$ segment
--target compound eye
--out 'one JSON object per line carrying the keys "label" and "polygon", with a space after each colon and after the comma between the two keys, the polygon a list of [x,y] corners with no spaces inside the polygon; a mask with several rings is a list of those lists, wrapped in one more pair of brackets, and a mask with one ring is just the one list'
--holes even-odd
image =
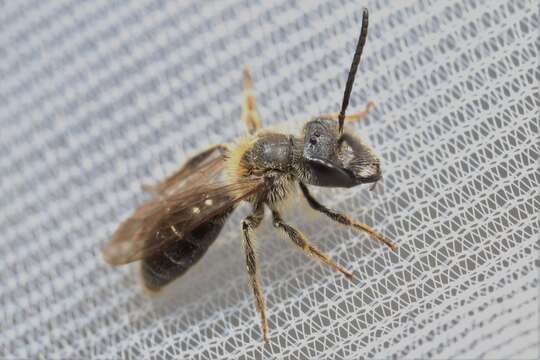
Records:
{"label": "compound eye", "polygon": [[310,138],[310,142],[312,145],[316,145],[318,141],[319,136],[320,138],[320,133],[318,130],[314,132]]}
{"label": "compound eye", "polygon": [[335,160],[337,151],[337,141],[338,135],[336,122],[315,120],[306,124],[304,131],[304,144],[303,154],[305,159],[314,159],[316,158],[330,160]]}

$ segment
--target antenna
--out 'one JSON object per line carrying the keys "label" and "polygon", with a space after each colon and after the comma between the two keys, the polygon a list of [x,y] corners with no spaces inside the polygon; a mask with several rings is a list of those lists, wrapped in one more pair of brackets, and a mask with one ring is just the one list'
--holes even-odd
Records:
{"label": "antenna", "polygon": [[365,7],[363,10],[362,26],[356,49],[351,66],[349,72],[347,81],[344,93],[342,105],[341,110],[338,117],[339,123],[339,133],[341,134],[343,130],[343,126],[345,117],[345,113],[348,106],[350,96],[358,67],[363,49],[366,42],[367,37],[368,25],[368,11]]}

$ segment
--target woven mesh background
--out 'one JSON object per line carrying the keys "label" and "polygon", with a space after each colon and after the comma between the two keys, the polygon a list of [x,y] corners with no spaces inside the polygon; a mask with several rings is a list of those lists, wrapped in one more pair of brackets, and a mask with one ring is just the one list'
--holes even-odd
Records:
{"label": "woven mesh background", "polygon": [[[0,2],[0,352],[0,358],[47,358],[264,359],[457,358],[539,358],[539,231],[540,198],[538,191],[539,64],[538,5],[535,1],[305,1],[126,1],[27,0]],[[265,224],[257,235],[261,274],[268,307],[271,343],[263,345],[245,269],[238,223],[250,210],[244,205],[231,218],[218,240],[201,262],[156,300],[144,296],[137,285],[135,265],[111,269],[103,263],[99,251],[117,226],[147,196],[140,191],[140,183],[156,181],[177,168],[193,152],[210,144],[233,140],[244,132],[240,117],[242,64],[252,67],[259,110],[265,125],[300,124],[314,114],[338,110],[348,69],[360,27],[362,5],[370,9],[370,33],[349,109],[362,109],[369,99],[378,105],[355,129],[383,158],[384,190],[370,192],[367,186],[347,190],[315,189],[315,195],[323,202],[377,228],[399,246],[395,254],[361,234],[334,225],[321,217],[303,216],[305,205],[290,208],[287,219],[341,264],[359,274],[352,283],[304,255]]]}

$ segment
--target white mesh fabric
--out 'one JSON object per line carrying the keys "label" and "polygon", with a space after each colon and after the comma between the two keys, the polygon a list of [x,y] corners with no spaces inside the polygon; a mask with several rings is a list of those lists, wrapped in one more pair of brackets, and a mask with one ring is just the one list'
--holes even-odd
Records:
{"label": "white mesh fabric", "polygon": [[[536,1],[347,1],[335,2],[257,1],[123,1],[0,1],[0,310],[0,358],[116,358],[197,359],[242,358],[340,359],[387,358],[527,359],[540,357],[538,294],[539,286],[538,233],[540,201],[538,192],[539,16]],[[369,192],[366,186],[347,190],[313,190],[321,201],[377,228],[398,246],[396,254],[365,236],[335,225],[323,218],[300,217],[293,206],[286,219],[358,277],[352,282],[304,255],[265,224],[257,236],[262,281],[269,314],[270,344],[262,344],[258,318],[247,282],[238,223],[249,208],[239,208],[204,259],[157,300],[142,295],[136,280],[136,265],[110,269],[100,258],[100,249],[118,225],[145,197],[139,186],[169,174],[195,151],[213,143],[233,140],[245,131],[240,119],[242,64],[251,64],[260,115],[267,126],[284,122],[298,125],[310,116],[339,109],[344,83],[360,27],[362,6],[369,7],[371,28],[349,109],[362,109],[369,99],[378,104],[365,120],[354,126],[382,157],[385,192]]]}

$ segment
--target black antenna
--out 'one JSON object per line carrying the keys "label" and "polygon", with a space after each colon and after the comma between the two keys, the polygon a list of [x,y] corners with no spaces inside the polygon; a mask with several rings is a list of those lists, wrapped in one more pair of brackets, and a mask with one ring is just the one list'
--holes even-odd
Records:
{"label": "black antenna", "polygon": [[345,112],[348,106],[350,96],[358,67],[363,49],[366,42],[367,37],[368,25],[368,11],[365,7],[363,10],[362,26],[356,49],[350,69],[344,93],[342,105],[341,110],[338,117],[339,121],[339,133],[341,134],[343,130],[343,126],[345,117]]}

